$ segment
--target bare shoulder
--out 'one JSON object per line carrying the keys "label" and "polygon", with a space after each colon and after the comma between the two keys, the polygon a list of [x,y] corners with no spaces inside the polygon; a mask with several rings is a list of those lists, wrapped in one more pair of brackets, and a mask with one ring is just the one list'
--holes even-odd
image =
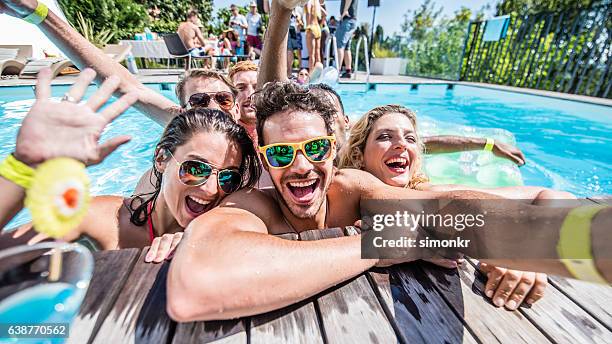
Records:
{"label": "bare shoulder", "polygon": [[119,240],[119,211],[123,205],[123,197],[117,196],[95,196],[92,200],[88,213],[82,222],[79,234],[84,234],[94,240],[104,249],[112,249],[116,248]]}
{"label": "bare shoulder", "polygon": [[268,227],[272,227],[277,221],[275,220],[282,217],[278,203],[274,195],[275,191],[273,188],[261,190],[262,189],[251,188],[253,189],[244,189],[230,195],[225,198],[220,205],[220,208],[233,209],[239,209],[248,212],[262,220]]}

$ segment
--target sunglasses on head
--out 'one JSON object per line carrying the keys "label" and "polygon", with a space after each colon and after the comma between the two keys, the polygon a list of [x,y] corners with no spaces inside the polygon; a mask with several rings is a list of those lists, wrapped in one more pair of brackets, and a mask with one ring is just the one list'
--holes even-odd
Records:
{"label": "sunglasses on head", "polygon": [[267,163],[270,168],[279,169],[285,168],[293,164],[298,150],[300,150],[309,161],[313,163],[323,162],[329,159],[332,155],[332,148],[335,141],[335,136],[323,136],[321,137],[317,137],[304,141],[296,143],[277,143],[259,147],[259,152],[263,154]]}
{"label": "sunglasses on head", "polygon": [[242,179],[241,173],[234,169],[219,169],[213,166],[209,163],[197,160],[187,160],[180,163],[178,162],[171,152],[169,152],[172,157],[179,167],[178,172],[178,178],[184,185],[191,186],[199,186],[205,184],[213,173],[217,172],[217,178],[218,186],[223,192],[228,194],[234,192],[240,188]]}
{"label": "sunglasses on head", "polygon": [[213,100],[219,105],[219,107],[226,111],[230,110],[235,104],[235,99],[233,93],[225,91],[220,92],[206,93],[196,93],[190,96],[188,101],[189,105],[193,108],[198,107],[202,107],[206,108],[210,105],[210,101]]}

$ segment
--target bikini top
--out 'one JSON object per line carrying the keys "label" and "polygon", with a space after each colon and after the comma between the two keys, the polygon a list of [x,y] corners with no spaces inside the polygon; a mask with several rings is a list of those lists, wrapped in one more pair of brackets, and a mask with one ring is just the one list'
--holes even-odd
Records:
{"label": "bikini top", "polygon": [[152,243],[155,237],[154,231],[153,229],[151,208],[152,206],[152,202],[147,205],[147,212],[149,215],[147,220],[149,235],[151,243]]}

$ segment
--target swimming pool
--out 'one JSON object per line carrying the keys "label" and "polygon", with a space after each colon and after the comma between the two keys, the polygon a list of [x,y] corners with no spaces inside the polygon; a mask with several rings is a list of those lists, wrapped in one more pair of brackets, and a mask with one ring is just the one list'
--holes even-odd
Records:
{"label": "swimming pool", "polygon": [[[342,85],[338,88],[348,113],[353,121],[374,106],[393,103],[404,105],[418,112],[421,127],[425,133],[435,128],[454,128],[469,126],[462,131],[469,133],[475,128],[499,128],[507,130],[514,134],[518,147],[522,149],[527,158],[527,164],[520,169],[526,185],[539,185],[567,191],[583,197],[601,194],[612,194],[612,107],[468,86],[458,85],[452,90],[447,90],[446,85],[421,85],[414,91],[410,85],[386,85],[378,84],[375,90],[366,92],[364,85]],[[130,134],[134,139],[112,155],[100,165],[89,168],[93,194],[114,194],[129,195],[143,172],[151,166],[153,149],[162,132],[162,128],[135,110],[131,109],[110,125],[101,139],[120,134]],[[15,138],[22,119],[33,102],[33,91],[31,87],[0,87],[0,157],[4,157],[14,149]],[[173,84],[148,84],[147,86],[176,101]],[[69,86],[53,86],[52,95],[59,98],[68,90]],[[23,211],[8,227],[27,221],[28,215]],[[94,87],[89,87],[88,96],[94,91]]]}

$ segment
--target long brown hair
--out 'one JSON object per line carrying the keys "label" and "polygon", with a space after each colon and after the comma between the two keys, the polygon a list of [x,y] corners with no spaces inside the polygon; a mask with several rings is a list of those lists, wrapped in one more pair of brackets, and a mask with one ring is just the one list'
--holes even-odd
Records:
{"label": "long brown hair", "polygon": [[133,224],[140,226],[145,224],[155,207],[155,203],[161,190],[162,173],[155,168],[155,159],[161,155],[165,160],[170,158],[169,153],[174,153],[178,147],[183,145],[199,132],[216,132],[224,134],[228,140],[237,144],[241,149],[242,157],[239,169],[243,179],[240,188],[255,186],[261,173],[261,164],[259,160],[252,141],[243,127],[237,124],[226,114],[222,111],[204,108],[193,108],[182,113],[172,119],[165,129],[160,140],[156,146],[153,161],[153,173],[151,182],[156,189],[152,192],[135,196],[131,201],[129,208],[132,213],[130,219]]}

